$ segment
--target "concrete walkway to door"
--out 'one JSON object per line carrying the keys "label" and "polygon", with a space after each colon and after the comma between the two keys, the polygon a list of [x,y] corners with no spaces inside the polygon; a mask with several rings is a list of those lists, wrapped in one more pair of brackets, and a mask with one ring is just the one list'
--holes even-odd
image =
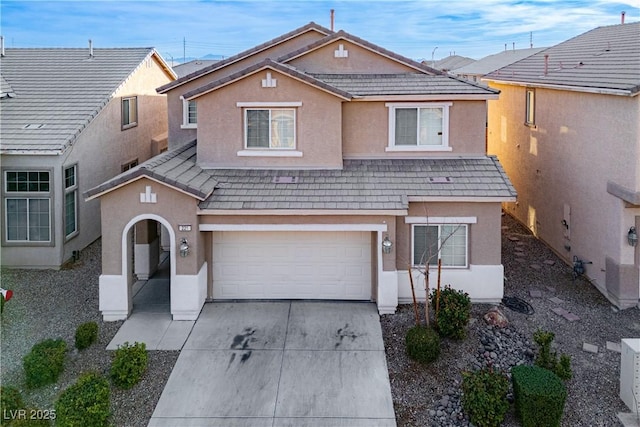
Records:
{"label": "concrete walkway to door", "polygon": [[396,426],[379,318],[375,304],[368,303],[279,301],[275,302],[219,302],[206,304],[182,350],[149,423],[150,427],[171,426],[309,426],[363,426]]}

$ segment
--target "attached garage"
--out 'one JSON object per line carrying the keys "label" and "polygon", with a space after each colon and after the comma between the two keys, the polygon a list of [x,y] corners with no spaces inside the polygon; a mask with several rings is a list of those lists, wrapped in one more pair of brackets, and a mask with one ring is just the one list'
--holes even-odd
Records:
{"label": "attached garage", "polygon": [[214,231],[213,236],[213,299],[318,299],[341,300],[372,300],[372,239],[374,234],[369,231]]}

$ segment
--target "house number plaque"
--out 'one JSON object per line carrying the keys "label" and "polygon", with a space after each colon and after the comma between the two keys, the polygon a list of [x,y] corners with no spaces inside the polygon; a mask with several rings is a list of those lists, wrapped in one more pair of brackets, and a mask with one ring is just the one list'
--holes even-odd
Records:
{"label": "house number plaque", "polygon": [[178,226],[178,230],[181,232],[190,232],[192,227],[191,224],[179,224]]}

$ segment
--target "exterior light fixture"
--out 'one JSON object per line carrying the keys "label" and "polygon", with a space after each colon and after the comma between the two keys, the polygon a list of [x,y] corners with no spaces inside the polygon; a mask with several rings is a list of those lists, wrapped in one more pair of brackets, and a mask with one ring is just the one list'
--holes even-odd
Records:
{"label": "exterior light fixture", "polygon": [[637,245],[638,241],[638,235],[635,226],[631,226],[629,230],[627,235],[628,243],[630,246],[634,247]]}
{"label": "exterior light fixture", "polygon": [[188,242],[186,238],[182,238],[179,246],[180,256],[182,257],[186,257],[189,253],[190,248]]}
{"label": "exterior light fixture", "polygon": [[387,254],[391,253],[392,248],[393,244],[390,240],[388,236],[385,236],[382,242],[382,247],[383,253]]}

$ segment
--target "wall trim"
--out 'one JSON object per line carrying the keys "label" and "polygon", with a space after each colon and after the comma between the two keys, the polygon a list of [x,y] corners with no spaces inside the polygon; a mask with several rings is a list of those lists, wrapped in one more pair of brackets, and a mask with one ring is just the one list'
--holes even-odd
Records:
{"label": "wall trim", "polygon": [[405,224],[477,224],[477,217],[404,217]]}
{"label": "wall trim", "polygon": [[299,231],[370,231],[387,232],[387,224],[199,224],[199,231],[288,231],[292,232]]}

